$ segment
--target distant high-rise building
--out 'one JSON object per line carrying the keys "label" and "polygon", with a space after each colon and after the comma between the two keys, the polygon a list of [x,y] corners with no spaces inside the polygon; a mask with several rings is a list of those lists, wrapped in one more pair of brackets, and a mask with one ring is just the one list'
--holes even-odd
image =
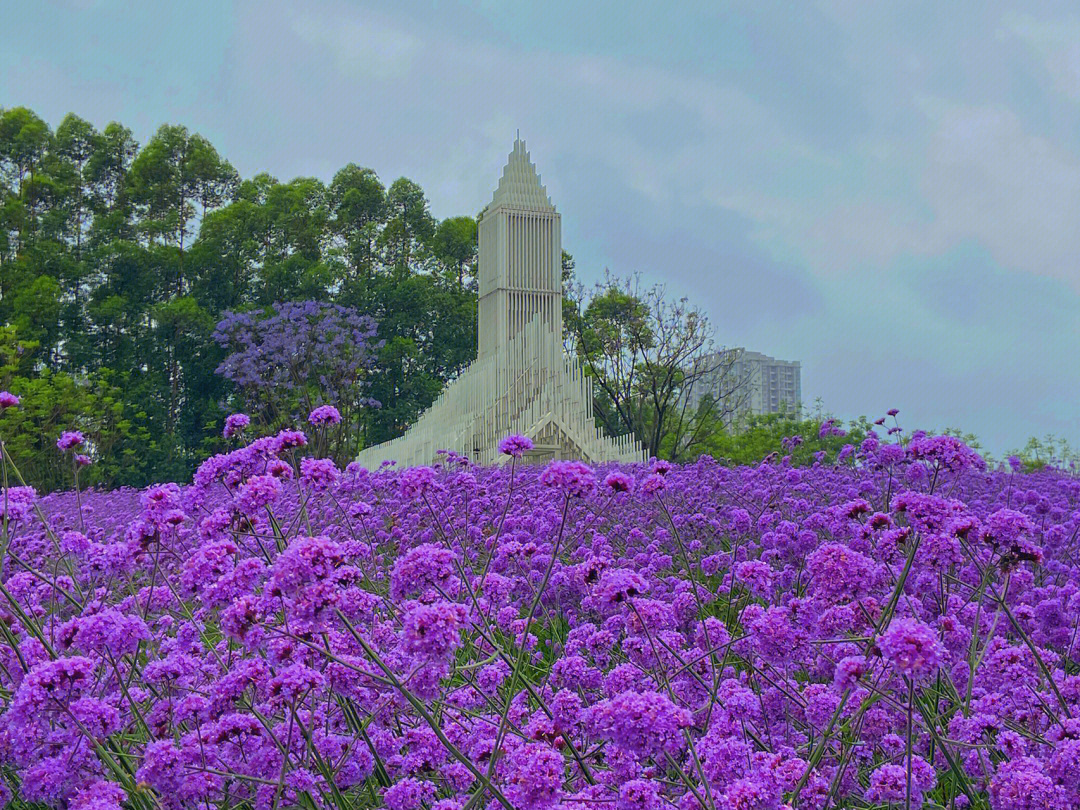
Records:
{"label": "distant high-rise building", "polygon": [[736,414],[757,414],[776,413],[782,410],[797,410],[801,404],[801,369],[799,361],[784,361],[740,347],[705,356],[700,363],[708,367],[715,367],[715,371],[706,372],[695,383],[689,394],[690,405],[695,408],[707,394],[719,401],[726,398],[734,400]]}

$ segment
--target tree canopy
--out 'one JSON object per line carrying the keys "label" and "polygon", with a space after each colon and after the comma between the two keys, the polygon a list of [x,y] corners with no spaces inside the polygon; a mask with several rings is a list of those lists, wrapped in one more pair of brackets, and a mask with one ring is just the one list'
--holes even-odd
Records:
{"label": "tree canopy", "polygon": [[[86,474],[93,484],[142,485],[154,480],[185,478],[201,458],[220,448],[223,417],[252,399],[235,381],[217,371],[233,347],[214,338],[216,328],[226,317],[294,302],[320,302],[375,319],[379,330],[367,347],[372,356],[354,370],[381,408],[364,408],[355,440],[340,450],[355,453],[356,441],[381,441],[399,434],[434,400],[446,382],[476,355],[476,220],[465,215],[437,222],[420,185],[404,177],[385,185],[373,169],[349,163],[328,183],[307,176],[284,182],[266,173],[243,179],[206,138],[179,125],[165,124],[142,146],[129,129],[114,121],[101,130],[76,115],[67,115],[54,130],[29,108],[0,109],[0,388],[18,390],[25,406],[0,415],[0,434],[35,484],[46,489],[64,485],[63,471],[36,458],[60,429],[79,428],[88,434],[95,464]],[[276,420],[303,418],[304,397],[296,396],[274,411]],[[256,416],[270,429],[271,410],[262,406]]]}

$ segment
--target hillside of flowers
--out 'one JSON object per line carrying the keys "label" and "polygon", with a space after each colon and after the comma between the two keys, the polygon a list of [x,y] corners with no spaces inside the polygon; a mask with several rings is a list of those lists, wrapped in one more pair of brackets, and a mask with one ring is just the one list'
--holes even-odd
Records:
{"label": "hillside of flowers", "polygon": [[[106,492],[76,490],[40,498],[4,464],[0,599],[0,791],[11,806],[82,810],[214,808],[388,808],[394,810],[778,810],[782,808],[1074,808],[1080,806],[1080,480],[1067,472],[992,469],[957,439],[885,430],[803,469],[778,455],[752,467],[727,467],[706,456],[693,465],[590,466],[570,460],[528,465],[525,437],[504,439],[505,464],[483,469],[449,453],[433,468],[340,469],[319,454],[335,411],[324,405],[304,428],[244,443],[245,418],[234,415],[225,428],[237,449],[204,462],[191,483]],[[62,436],[57,449],[78,471],[83,437]]]}

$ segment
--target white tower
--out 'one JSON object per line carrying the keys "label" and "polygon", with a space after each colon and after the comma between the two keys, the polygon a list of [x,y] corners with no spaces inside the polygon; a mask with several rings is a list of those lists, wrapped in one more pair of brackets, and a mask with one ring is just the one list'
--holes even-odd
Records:
{"label": "white tower", "polygon": [[513,338],[537,315],[558,336],[562,331],[562,280],[561,219],[547,195],[523,142],[517,139],[492,200],[479,222],[479,336],[478,357],[483,358],[495,352],[498,346]]}
{"label": "white tower", "polygon": [[531,437],[536,445],[533,459],[578,458],[591,462],[644,460],[644,450],[630,435],[610,440],[596,428],[592,415],[592,380],[585,376],[577,362],[565,356],[562,346],[561,218],[549,199],[521,138],[517,139],[492,200],[478,223],[479,251],[478,356],[402,437],[362,450],[357,461],[370,469],[388,460],[403,466],[424,465],[434,461],[439,450],[454,450],[481,464],[498,463],[498,440],[513,432]]}

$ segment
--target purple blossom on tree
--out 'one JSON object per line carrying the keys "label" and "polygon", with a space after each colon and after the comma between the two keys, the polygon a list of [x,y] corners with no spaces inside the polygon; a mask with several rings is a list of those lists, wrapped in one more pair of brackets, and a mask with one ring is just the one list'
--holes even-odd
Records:
{"label": "purple blossom on tree", "polygon": [[366,375],[373,361],[377,328],[374,319],[349,307],[314,301],[280,303],[269,309],[226,313],[215,329],[214,340],[230,351],[216,371],[233,383],[249,411],[263,423],[278,426],[285,421],[297,421],[314,412],[318,414],[316,424],[336,424],[327,408],[333,407],[347,429],[339,431],[332,452],[343,461],[359,448],[361,414],[366,407],[378,407],[378,403],[368,397]]}

